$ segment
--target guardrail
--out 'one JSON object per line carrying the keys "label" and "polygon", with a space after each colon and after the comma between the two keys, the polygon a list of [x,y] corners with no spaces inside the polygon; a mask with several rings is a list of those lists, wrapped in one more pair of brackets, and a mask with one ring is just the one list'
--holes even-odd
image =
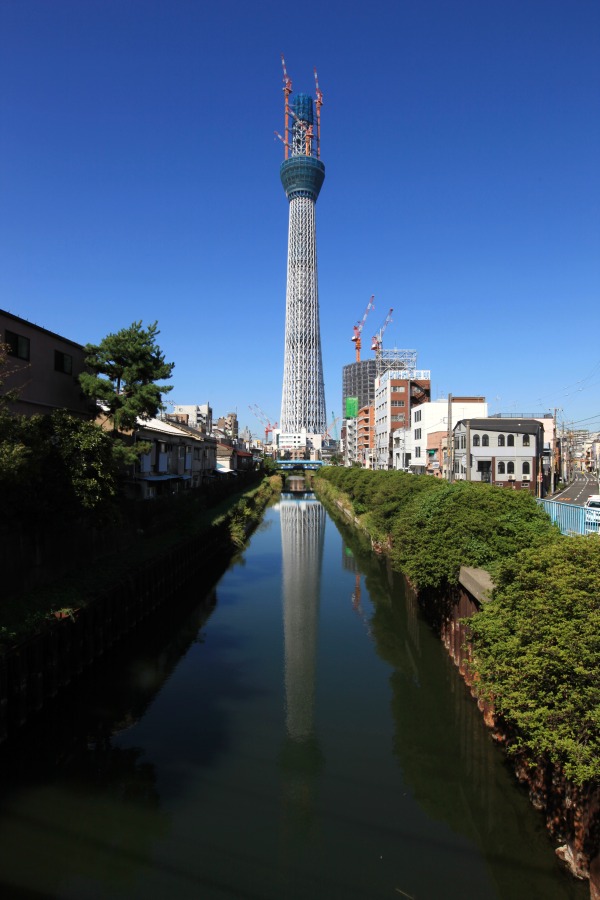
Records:
{"label": "guardrail", "polygon": [[561,533],[568,535],[579,534],[583,535],[599,532],[600,524],[600,510],[577,506],[564,502],[545,499],[536,500],[545,510],[552,520],[559,526]]}

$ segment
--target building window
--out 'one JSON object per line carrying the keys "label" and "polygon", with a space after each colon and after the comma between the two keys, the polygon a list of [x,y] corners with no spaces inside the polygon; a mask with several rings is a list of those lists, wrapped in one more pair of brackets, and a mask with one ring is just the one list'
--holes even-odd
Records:
{"label": "building window", "polygon": [[524,447],[530,445],[530,436],[524,433],[523,438],[522,444]]}
{"label": "building window", "polygon": [[515,468],[514,462],[510,460],[507,464],[507,474],[514,474]]}
{"label": "building window", "polygon": [[421,455],[421,450],[420,446],[417,446],[415,449],[415,457],[420,457]]}
{"label": "building window", "polygon": [[507,437],[507,446],[512,447],[514,447],[514,435],[510,434]]}
{"label": "building window", "polygon": [[419,428],[414,430],[414,436],[415,440],[417,440],[421,439],[421,428]]}
{"label": "building window", "polygon": [[530,464],[527,460],[522,463],[522,474],[525,475],[530,475]]}
{"label": "building window", "polygon": [[499,436],[498,434],[498,447],[504,447],[505,445],[505,439],[504,435],[500,434]]}
{"label": "building window", "polygon": [[421,421],[421,411],[416,411],[414,415],[414,421],[417,422]]}
{"label": "building window", "polygon": [[23,360],[29,361],[30,357],[30,342],[29,338],[23,336],[8,330],[5,330],[4,340],[8,347],[8,354]]}
{"label": "building window", "polygon": [[498,463],[498,467],[497,470],[499,475],[504,475],[505,473],[505,464],[502,460]]}
{"label": "building window", "polygon": [[70,375],[72,374],[72,367],[73,359],[71,355],[55,350],[54,353],[54,367],[55,371],[64,373]]}
{"label": "building window", "polygon": [[474,447],[479,447],[480,445],[480,439],[479,435],[475,434],[473,437],[473,439],[472,443]]}
{"label": "building window", "polygon": [[392,398],[391,402],[391,406],[394,407],[404,407],[405,405],[405,401]]}
{"label": "building window", "polygon": [[481,441],[481,445],[485,447],[489,447],[489,436],[485,433],[482,437]]}

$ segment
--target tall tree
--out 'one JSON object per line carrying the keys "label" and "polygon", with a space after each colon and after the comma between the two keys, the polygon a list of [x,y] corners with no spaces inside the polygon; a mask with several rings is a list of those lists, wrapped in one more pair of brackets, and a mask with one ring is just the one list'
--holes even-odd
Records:
{"label": "tall tree", "polygon": [[90,370],[79,375],[83,391],[106,411],[115,431],[132,430],[138,417],[149,418],[157,415],[164,394],[172,389],[172,385],[158,384],[161,380],[170,378],[175,363],[166,363],[164,355],[156,343],[159,332],[157,321],[144,328],[140,320],[114,334],[109,334],[98,345],[86,344],[86,364]]}

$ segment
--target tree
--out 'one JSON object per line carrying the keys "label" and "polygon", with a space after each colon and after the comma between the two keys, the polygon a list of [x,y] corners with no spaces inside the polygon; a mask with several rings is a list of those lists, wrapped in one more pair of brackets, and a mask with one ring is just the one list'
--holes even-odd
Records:
{"label": "tree", "polygon": [[162,395],[172,389],[172,385],[156,384],[160,380],[170,378],[175,363],[166,363],[164,355],[155,342],[159,332],[156,321],[144,329],[140,320],[114,334],[109,334],[98,345],[86,344],[86,363],[90,371],[80,374],[80,383],[83,391],[101,407],[112,422],[114,431],[128,431],[135,428],[137,417],[150,418],[156,416],[161,405]]}

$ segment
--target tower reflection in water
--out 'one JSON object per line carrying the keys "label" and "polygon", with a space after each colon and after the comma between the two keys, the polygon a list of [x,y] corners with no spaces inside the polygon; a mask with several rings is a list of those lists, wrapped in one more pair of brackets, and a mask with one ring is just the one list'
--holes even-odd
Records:
{"label": "tower reflection in water", "polygon": [[316,777],[322,765],[322,756],[315,732],[315,702],[317,639],[321,578],[326,514],[322,505],[311,495],[283,495],[279,504],[282,544],[283,578],[282,588],[284,633],[286,734],[280,758],[284,790],[286,827],[305,831],[310,825],[314,803]]}

